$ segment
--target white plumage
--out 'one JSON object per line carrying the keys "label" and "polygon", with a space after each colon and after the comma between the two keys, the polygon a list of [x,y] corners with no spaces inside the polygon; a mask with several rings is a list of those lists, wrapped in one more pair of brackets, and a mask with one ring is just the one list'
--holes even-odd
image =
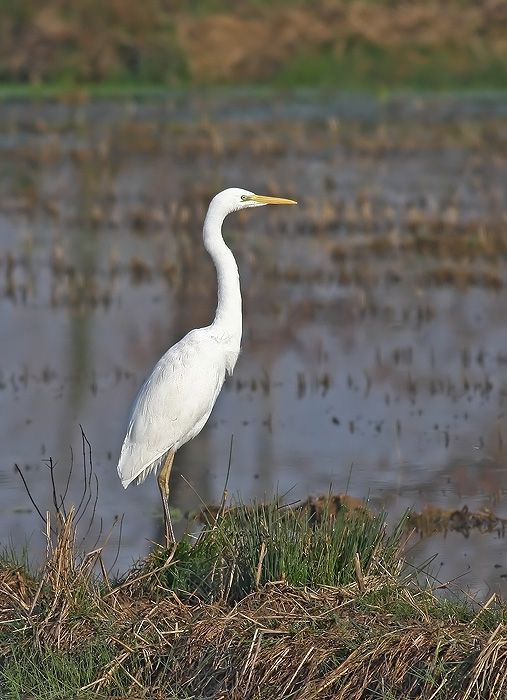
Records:
{"label": "white plumage", "polygon": [[213,335],[211,327],[191,331],[163,355],[141,388],[134,404],[118,467],[119,476],[125,489],[135,478],[139,484],[157,467],[168,449],[175,451],[198,434],[206,422],[224,382],[226,371],[226,363],[220,339]]}
{"label": "white plumage", "polygon": [[216,267],[218,283],[218,304],[214,320],[209,326],[191,331],[164,354],[142,386],[133,404],[126,436],[124,440],[118,464],[118,474],[125,489],[135,480],[140,483],[163,463],[158,479],[162,499],[167,543],[174,539],[168,509],[169,477],[175,452],[200,432],[208,419],[228,372],[232,373],[239,354],[242,330],[241,296],[238,271],[234,256],[223,240],[221,229],[223,221],[228,214],[239,209],[274,204],[296,204],[293,200],[262,196],[237,188],[230,188],[216,195],[210,204],[203,227],[203,242]]}

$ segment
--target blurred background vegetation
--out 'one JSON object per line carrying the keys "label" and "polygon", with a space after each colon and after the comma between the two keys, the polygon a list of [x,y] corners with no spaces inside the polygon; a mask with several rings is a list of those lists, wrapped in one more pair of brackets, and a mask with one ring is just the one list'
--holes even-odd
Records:
{"label": "blurred background vegetation", "polygon": [[0,11],[0,78],[4,90],[84,86],[121,87],[133,90],[147,86],[272,85],[283,87],[315,86],[354,89],[499,89],[507,87],[507,0],[462,0],[402,2],[398,0],[192,0],[12,0],[2,0]]}

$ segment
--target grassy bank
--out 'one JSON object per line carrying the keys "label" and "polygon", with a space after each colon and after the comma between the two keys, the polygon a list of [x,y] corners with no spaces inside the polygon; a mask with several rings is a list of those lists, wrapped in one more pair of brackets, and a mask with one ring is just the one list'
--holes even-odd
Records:
{"label": "grassy bank", "polygon": [[148,558],[114,581],[102,566],[100,549],[87,556],[76,556],[72,513],[59,518],[57,532],[49,537],[47,562],[36,572],[6,557],[0,567],[0,686],[2,698],[180,698],[390,698],[503,698],[507,690],[507,607],[492,597],[482,608],[471,602],[443,599],[428,587],[423,588],[403,566],[400,556],[404,521],[388,535],[384,519],[361,508],[342,507],[337,513],[316,513],[304,508],[286,509],[275,504],[222,511],[193,543],[185,539],[172,551],[156,548]]}
{"label": "grassy bank", "polygon": [[454,0],[444,3],[420,1],[410,3],[357,0],[277,1],[247,0],[237,3],[221,0],[188,3],[147,0],[142,5],[124,0],[82,0],[78,3],[52,0],[43,4],[5,0],[0,11],[0,75],[4,91],[9,84],[52,85],[71,90],[80,85],[136,86],[273,85],[283,87],[315,86],[348,89],[506,89],[507,69],[504,41],[507,18],[505,1],[477,4],[467,0]]}

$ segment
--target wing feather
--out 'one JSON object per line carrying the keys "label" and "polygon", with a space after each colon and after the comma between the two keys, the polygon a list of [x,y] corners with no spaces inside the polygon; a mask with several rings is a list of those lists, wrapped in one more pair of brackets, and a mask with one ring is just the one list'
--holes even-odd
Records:
{"label": "wing feather", "polygon": [[155,367],[140,389],[132,408],[127,432],[122,448],[118,466],[118,474],[125,488],[134,480],[143,481],[149,473],[158,467],[165,454],[171,449],[175,451],[183,444],[192,438],[201,430],[209,416],[225,379],[225,358],[217,340],[202,329],[198,329],[191,332],[168,350]]}

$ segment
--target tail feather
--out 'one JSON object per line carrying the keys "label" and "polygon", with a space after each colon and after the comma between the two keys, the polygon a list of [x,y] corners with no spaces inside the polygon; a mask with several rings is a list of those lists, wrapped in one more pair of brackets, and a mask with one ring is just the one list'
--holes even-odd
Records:
{"label": "tail feather", "polygon": [[158,454],[153,455],[152,450],[148,458],[146,448],[138,443],[130,443],[124,443],[118,464],[117,471],[123,487],[126,489],[131,483],[137,479],[137,484],[141,483],[146,479],[148,475],[159,467],[164,456],[168,450]]}

